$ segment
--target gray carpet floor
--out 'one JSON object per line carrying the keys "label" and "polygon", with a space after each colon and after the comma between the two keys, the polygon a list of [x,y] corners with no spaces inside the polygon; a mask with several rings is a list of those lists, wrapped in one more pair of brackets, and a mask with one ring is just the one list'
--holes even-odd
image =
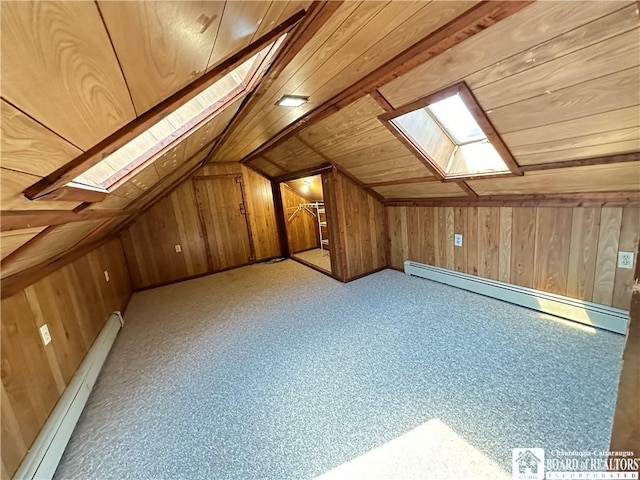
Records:
{"label": "gray carpet floor", "polygon": [[575,450],[608,449],[624,337],[559,321],[532,311],[388,269],[345,285],[289,259],[283,263],[255,265],[135,294],[125,315],[125,325],[114,345],[56,473],[56,478],[99,479],[261,479],[374,478],[362,470],[378,463],[388,470],[377,470],[379,478],[511,478],[511,449],[517,447]]}

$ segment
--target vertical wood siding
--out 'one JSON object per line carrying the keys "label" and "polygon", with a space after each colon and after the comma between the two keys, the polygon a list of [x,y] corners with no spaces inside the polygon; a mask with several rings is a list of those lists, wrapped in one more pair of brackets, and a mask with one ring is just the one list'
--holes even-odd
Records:
{"label": "vertical wood siding", "polygon": [[[634,270],[617,268],[617,251],[637,251],[640,228],[640,209],[635,207],[572,208],[515,207],[387,207],[392,267],[402,269],[404,260],[411,260],[492,279],[624,309],[629,307]],[[453,247],[453,234],[463,234],[463,247]]]}

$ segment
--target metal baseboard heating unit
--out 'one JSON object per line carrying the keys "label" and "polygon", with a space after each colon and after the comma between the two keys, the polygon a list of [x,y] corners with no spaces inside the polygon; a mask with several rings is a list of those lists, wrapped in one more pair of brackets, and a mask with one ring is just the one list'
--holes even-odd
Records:
{"label": "metal baseboard heating unit", "polygon": [[559,317],[625,335],[627,331],[628,315],[627,311],[524,287],[487,279],[411,261],[405,261],[404,266],[405,273],[435,281],[498,299]]}
{"label": "metal baseboard heating unit", "polygon": [[73,377],[15,475],[14,480],[51,479],[55,472],[77,422],[82,412],[104,362],[118,333],[124,324],[121,312],[114,312],[109,317],[105,325]]}

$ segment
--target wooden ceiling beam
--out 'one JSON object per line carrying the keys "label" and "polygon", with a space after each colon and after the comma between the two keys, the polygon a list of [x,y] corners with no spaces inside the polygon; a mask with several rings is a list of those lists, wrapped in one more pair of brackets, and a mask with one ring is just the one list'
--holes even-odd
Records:
{"label": "wooden ceiling beam", "polygon": [[341,174],[350,180],[362,189],[381,203],[384,203],[385,199],[383,196],[371,188],[367,186],[353,175],[349,172],[342,168],[334,164],[334,168],[337,172]]}
{"label": "wooden ceiling beam", "polygon": [[248,94],[234,117],[224,130],[218,143],[214,145],[209,155],[212,160],[216,152],[228,137],[232,134],[255,105],[290,62],[315,35],[343,3],[343,0],[320,1],[316,0],[310,6],[305,16],[293,31],[278,55],[263,77],[258,83],[256,88]]}
{"label": "wooden ceiling beam", "polygon": [[297,120],[245,157],[241,162],[245,162],[284,141],[304,128],[319,121],[392,80],[500,21],[528,6],[533,1],[493,1],[479,3],[412,46],[343,91]]}
{"label": "wooden ceiling beam", "polygon": [[108,236],[86,245],[81,248],[70,251],[66,253],[47,260],[29,268],[11,275],[2,279],[0,283],[1,298],[5,299],[19,292],[23,289],[71,262],[82,257],[97,248],[117,238],[116,236]]}
{"label": "wooden ceiling beam", "polygon": [[369,93],[369,94],[385,112],[389,113],[394,111],[393,107],[384,96],[378,89],[375,89]]}
{"label": "wooden ceiling beam", "polygon": [[105,219],[128,215],[135,213],[118,210],[84,210],[79,212],[74,210],[18,210],[14,211],[0,211],[0,230],[3,232],[42,226],[51,226],[83,221],[106,218]]}
{"label": "wooden ceiling beam", "polygon": [[267,33],[254,42],[228,58],[208,72],[115,132],[105,139],[73,160],[25,190],[25,197],[32,199],[53,191],[63,186],[116,150],[152,126],[158,121],[193,98],[262,49],[279,38],[282,34],[290,31],[305,15],[305,11],[301,10]]}
{"label": "wooden ceiling beam", "polygon": [[474,198],[478,198],[478,194],[464,181],[459,181],[457,182],[456,182],[461,189],[466,192],[469,197]]}
{"label": "wooden ceiling beam", "polygon": [[542,164],[521,166],[520,169],[524,172],[573,167],[605,164],[622,163],[636,161],[640,161],[640,152],[631,152],[633,153],[620,154],[605,156],[593,157],[582,159],[555,162]]}
{"label": "wooden ceiling beam", "polygon": [[329,164],[333,166],[333,169],[337,171],[342,174],[379,201],[383,203],[384,198],[377,192],[366,185],[356,177],[352,174],[343,168],[338,166],[327,156],[302,138],[296,135],[297,140],[299,141],[309,149],[319,156]]}
{"label": "wooden ceiling beam", "polygon": [[277,183],[287,182],[288,181],[293,180],[304,177],[312,176],[324,173],[331,171],[334,167],[333,163],[328,162],[319,166],[305,169],[294,172],[289,173],[273,178],[273,181]]}
{"label": "wooden ceiling beam", "polygon": [[[149,195],[137,198],[141,202],[137,202],[135,206],[131,205],[125,209],[126,212],[129,207],[134,207],[132,209],[134,214],[115,231],[119,232],[125,229],[129,226],[140,216],[151,208],[151,207],[171,193],[192,176],[205,164],[208,157],[204,157],[206,158],[198,162],[183,175],[170,184],[161,194],[155,197],[145,205],[143,200]],[[159,182],[153,187],[161,186],[163,182]],[[150,192],[155,189],[152,187],[147,192],[152,193]],[[140,208],[136,207],[140,204]]]}
{"label": "wooden ceiling beam", "polygon": [[436,177],[432,176],[428,177],[420,177],[414,178],[393,180],[366,184],[366,186],[372,188],[376,187],[389,186],[404,184],[420,183],[435,182],[441,182]]}
{"label": "wooden ceiling beam", "polygon": [[515,207],[522,206],[573,207],[592,206],[596,207],[607,206],[621,206],[640,205],[640,192],[629,192],[607,192],[585,193],[550,194],[480,196],[476,198],[466,197],[444,197],[422,198],[388,199],[384,201],[385,206],[511,206]]}
{"label": "wooden ceiling beam", "polygon": [[[278,164],[272,160],[265,156],[261,156],[263,157],[257,157],[253,159],[254,161],[260,159],[261,159],[273,166],[274,166],[287,173],[289,173],[288,169]],[[267,176],[268,178],[272,178],[268,175]]]}

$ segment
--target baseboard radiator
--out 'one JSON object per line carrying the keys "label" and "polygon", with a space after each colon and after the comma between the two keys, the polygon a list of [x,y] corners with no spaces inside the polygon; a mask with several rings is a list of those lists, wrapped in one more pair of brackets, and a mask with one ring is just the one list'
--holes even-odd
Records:
{"label": "baseboard radiator", "polygon": [[47,479],[52,478],[90,394],[104,362],[118,333],[124,324],[121,312],[114,312],[109,318],[54,409],[14,477],[15,480]]}
{"label": "baseboard radiator", "polygon": [[428,279],[498,299],[552,315],[584,324],[625,335],[627,331],[628,311],[575,299],[542,291],[478,277],[473,275],[457,272],[412,261],[405,261],[404,270],[407,274]]}

